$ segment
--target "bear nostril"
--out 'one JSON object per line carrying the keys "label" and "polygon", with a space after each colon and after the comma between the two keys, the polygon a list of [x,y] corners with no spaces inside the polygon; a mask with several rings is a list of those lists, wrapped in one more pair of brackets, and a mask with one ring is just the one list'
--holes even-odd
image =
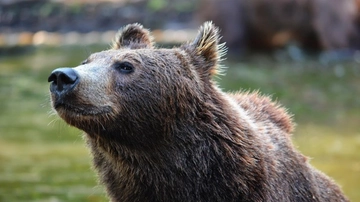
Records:
{"label": "bear nostril", "polygon": [[58,68],[53,71],[48,78],[48,82],[52,82],[50,90],[53,92],[54,91],[60,92],[65,91],[65,92],[70,90],[71,89],[76,85],[79,78],[77,73],[76,72],[76,71],[71,68]]}
{"label": "bear nostril", "polygon": [[57,78],[55,74],[51,74],[48,78],[48,82],[53,82],[56,86],[57,82]]}

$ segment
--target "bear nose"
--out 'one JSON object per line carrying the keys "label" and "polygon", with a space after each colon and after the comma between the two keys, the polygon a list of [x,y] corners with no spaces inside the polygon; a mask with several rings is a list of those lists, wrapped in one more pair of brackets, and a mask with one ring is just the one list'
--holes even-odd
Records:
{"label": "bear nose", "polygon": [[53,71],[48,78],[48,82],[52,82],[50,87],[50,91],[53,92],[62,93],[67,92],[71,90],[75,87],[79,80],[79,77],[75,70],[71,68],[58,68]]}

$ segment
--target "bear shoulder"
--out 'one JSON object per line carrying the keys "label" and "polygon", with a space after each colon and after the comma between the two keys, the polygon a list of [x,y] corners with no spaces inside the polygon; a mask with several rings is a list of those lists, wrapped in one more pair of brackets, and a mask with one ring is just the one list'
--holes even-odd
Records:
{"label": "bear shoulder", "polygon": [[256,91],[254,92],[246,92],[228,93],[230,98],[234,99],[236,103],[248,113],[248,115],[252,117],[254,121],[258,123],[263,122],[270,123],[276,126],[288,134],[292,133],[294,129],[294,124],[292,119],[292,115],[290,115],[286,109],[276,102],[272,101],[269,96],[262,95]]}

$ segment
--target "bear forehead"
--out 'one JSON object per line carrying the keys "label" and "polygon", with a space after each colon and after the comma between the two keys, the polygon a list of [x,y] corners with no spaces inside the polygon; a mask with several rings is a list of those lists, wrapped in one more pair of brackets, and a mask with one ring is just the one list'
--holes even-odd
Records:
{"label": "bear forehead", "polygon": [[141,60],[140,53],[136,51],[130,50],[125,50],[121,51],[115,50],[106,50],[104,51],[103,51],[91,54],[88,58],[88,62],[101,61],[117,61],[126,59],[130,60],[139,61]]}
{"label": "bear forehead", "polygon": [[169,57],[173,57],[174,55],[178,55],[179,50],[175,49],[127,49],[115,50],[109,49],[111,50],[107,50],[91,54],[88,58],[88,62],[90,62],[100,60],[106,60],[115,61],[128,60],[136,62],[140,62],[146,58],[147,59],[151,58],[156,59],[163,59]]}

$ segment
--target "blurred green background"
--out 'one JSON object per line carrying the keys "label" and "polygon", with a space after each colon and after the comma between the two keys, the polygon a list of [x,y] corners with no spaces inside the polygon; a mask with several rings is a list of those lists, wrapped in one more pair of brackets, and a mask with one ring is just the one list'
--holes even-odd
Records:
{"label": "blurred green background", "polygon": [[[0,201],[106,201],[102,187],[97,182],[95,173],[91,168],[90,156],[82,138],[82,132],[66,125],[52,112],[49,102],[49,96],[47,78],[50,72],[57,67],[66,66],[74,66],[87,57],[90,52],[106,49],[104,45],[94,46],[32,47],[22,48],[0,56],[1,69],[0,78]],[[354,61],[332,64],[325,66],[311,59],[304,62],[284,61],[280,64],[268,55],[256,55],[246,60],[238,61],[230,59],[224,62],[227,67],[226,75],[217,77],[220,86],[227,91],[260,89],[264,94],[270,95],[284,105],[293,114],[297,124],[294,141],[299,150],[312,159],[310,163],[335,179],[342,187],[347,195],[354,201],[360,201],[360,130],[359,126],[360,116],[360,71],[358,62]]]}
{"label": "blurred green background", "polygon": [[[47,78],[51,71],[58,67],[72,67],[77,65],[91,53],[106,49],[110,46],[105,43],[94,45],[64,45],[60,44],[23,46],[17,44],[0,46],[0,202],[27,201],[53,201],[107,201],[102,186],[98,185],[96,174],[92,169],[90,155],[82,137],[82,132],[66,125],[51,109],[49,97]],[[333,55],[329,53],[315,52],[306,55],[291,45],[278,50],[262,52],[253,52],[242,55],[231,53],[223,63],[226,68],[226,74],[215,78],[222,89],[226,91],[247,90],[258,90],[278,101],[292,113],[297,124],[293,139],[297,148],[311,159],[311,164],[333,178],[342,188],[351,201],[360,201],[360,56],[357,51],[352,57],[338,57],[342,53]],[[154,0],[144,4],[153,12],[161,10],[163,15],[170,10],[163,9],[166,1]],[[181,4],[176,8],[179,13],[189,12],[189,5]],[[44,15],[50,15],[54,7],[48,6],[42,9]],[[81,7],[73,7],[71,12],[76,13]],[[14,30],[24,31],[21,27],[14,25]],[[157,19],[153,19],[147,24],[151,24]]]}

